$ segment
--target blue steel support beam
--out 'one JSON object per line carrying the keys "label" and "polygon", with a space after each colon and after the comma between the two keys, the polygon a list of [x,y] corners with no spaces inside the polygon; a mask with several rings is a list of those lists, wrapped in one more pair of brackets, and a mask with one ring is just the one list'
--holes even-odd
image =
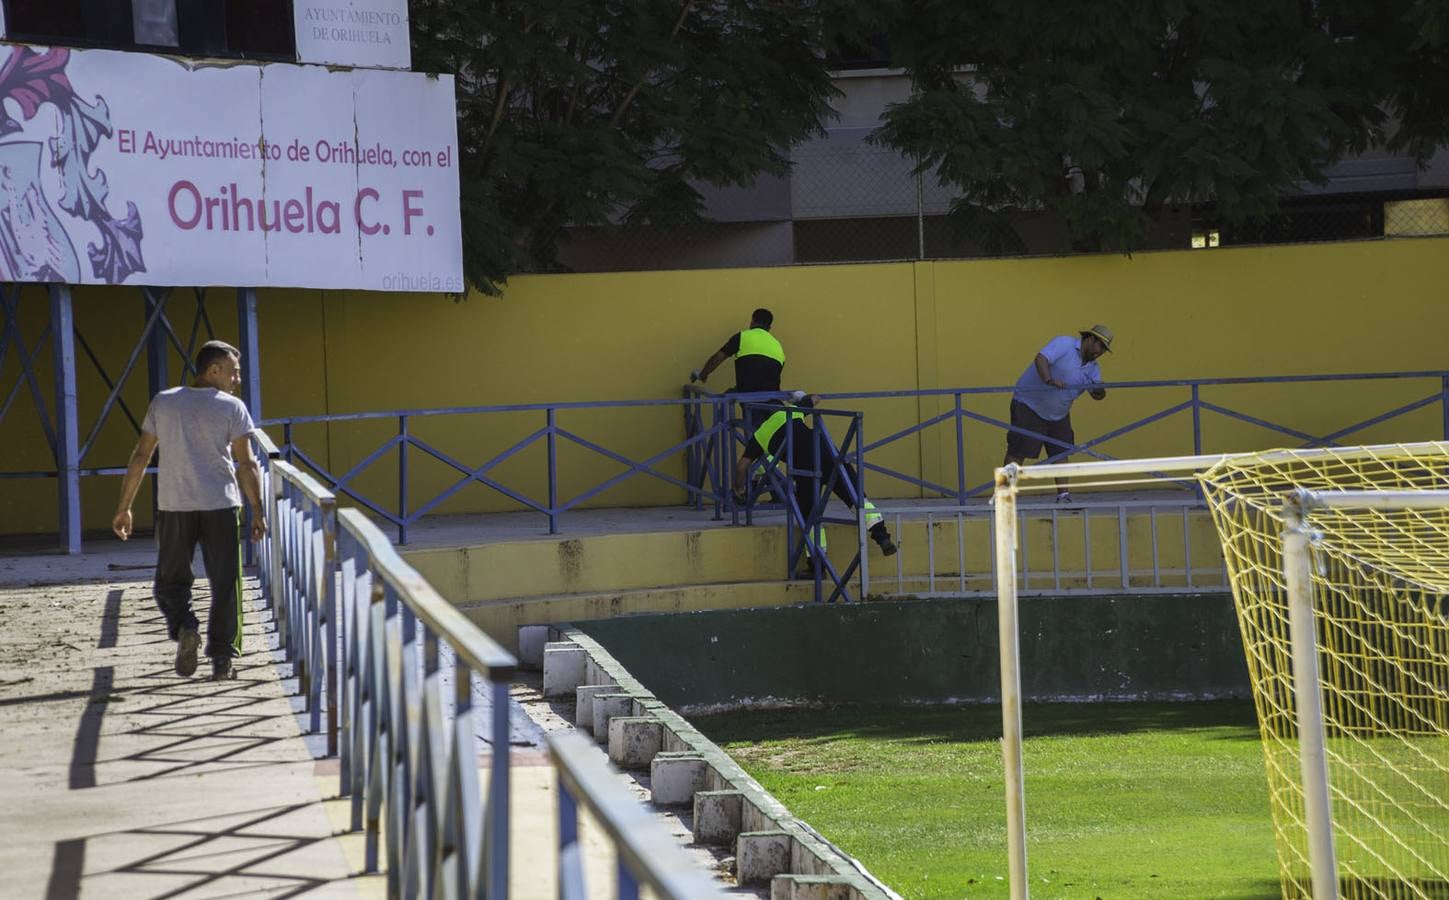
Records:
{"label": "blue steel support beam", "polygon": [[70,289],[68,285],[53,284],[48,286],[50,296],[55,388],[54,398],[56,437],[55,451],[58,480],[59,531],[61,550],[68,554],[79,554],[81,549],[80,474],[79,470],[80,452],[79,446],[73,309]]}
{"label": "blue steel support beam", "polygon": [[242,361],[242,374],[241,397],[255,422],[262,418],[262,404],[260,374],[260,361],[258,331],[257,297],[255,288],[237,288],[238,338]]}
{"label": "blue steel support beam", "polygon": [[169,377],[169,352],[165,333],[160,329],[152,326],[152,320],[158,306],[163,304],[168,288],[141,287],[144,308],[143,325],[148,328],[145,338],[147,359],[148,385],[148,399],[172,386]]}

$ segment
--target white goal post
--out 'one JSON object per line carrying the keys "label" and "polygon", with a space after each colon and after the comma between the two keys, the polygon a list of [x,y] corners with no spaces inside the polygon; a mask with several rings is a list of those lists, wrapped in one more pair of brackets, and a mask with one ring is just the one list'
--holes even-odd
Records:
{"label": "white goal post", "polygon": [[[1401,460],[1421,455],[1438,460],[1449,459],[1449,443],[1425,442],[1381,447],[1327,448],[1026,466],[1012,465],[996,469],[994,504],[1003,740],[1010,892],[1013,900],[1025,900],[1029,895],[1022,731],[1022,710],[1018,606],[1019,525],[1016,502],[1019,490],[1049,489],[1056,478],[1073,478],[1074,487],[1135,487],[1170,476],[1196,476],[1231,460],[1251,460],[1253,465],[1279,474],[1314,464],[1355,466],[1355,461]],[[1304,510],[1318,508],[1401,510],[1412,508],[1449,509],[1449,490],[1423,490],[1424,485],[1405,482],[1386,485],[1410,490],[1363,490],[1375,484],[1344,484],[1345,491],[1332,481],[1278,500],[1281,531],[1282,571],[1275,574],[1286,579],[1289,614],[1298,621],[1291,625],[1296,708],[1304,808],[1314,895],[1320,898],[1337,897],[1338,876],[1333,854],[1332,816],[1328,807],[1329,788],[1324,755],[1324,719],[1319,707],[1318,662],[1313,615],[1309,531],[1302,527]]]}

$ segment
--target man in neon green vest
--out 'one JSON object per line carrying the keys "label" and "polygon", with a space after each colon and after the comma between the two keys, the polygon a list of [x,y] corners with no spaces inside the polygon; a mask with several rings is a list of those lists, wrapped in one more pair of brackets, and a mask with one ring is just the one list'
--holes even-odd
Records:
{"label": "man in neon green vest", "polygon": [[759,308],[753,311],[748,328],[731,336],[721,348],[709,358],[703,366],[691,373],[691,381],[704,382],[726,358],[735,357],[735,384],[728,391],[741,393],[776,392],[781,391],[781,376],[786,357],[782,345],[770,331],[774,317],[769,309]]}
{"label": "man in neon green vest", "polygon": [[[816,431],[806,422],[807,414],[801,410],[812,408],[820,401],[818,396],[795,391],[792,402],[779,401],[779,409],[763,417],[735,466],[735,485],[745,485],[749,465],[764,456],[768,467],[783,460],[792,474],[795,499],[802,518],[809,521],[817,500],[814,477],[800,472],[813,472],[816,467]],[[857,483],[856,471],[849,463],[839,458],[837,450],[828,439],[819,442],[819,476],[821,484],[828,484],[838,468],[842,478],[832,485],[833,493],[852,510],[857,509],[852,487]],[[861,497],[870,537],[887,557],[895,554],[897,549],[882,517],[870,501]],[[827,548],[824,528],[817,528],[815,542],[822,552]],[[737,494],[736,502],[743,504],[749,497]]]}

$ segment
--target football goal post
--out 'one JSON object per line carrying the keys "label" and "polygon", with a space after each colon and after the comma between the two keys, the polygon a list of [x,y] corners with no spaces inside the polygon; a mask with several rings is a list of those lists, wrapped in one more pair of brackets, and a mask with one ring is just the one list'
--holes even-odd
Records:
{"label": "football goal post", "polygon": [[1285,898],[1439,898],[1449,896],[1449,542],[1449,442],[1059,465],[998,470],[996,501],[1004,752],[1012,897],[1027,897],[1026,825],[1016,620],[1016,495],[1058,477],[1071,477],[1077,487],[1133,488],[1166,475],[1197,478],[1217,528],[1230,578],[1262,739],[1282,891]]}

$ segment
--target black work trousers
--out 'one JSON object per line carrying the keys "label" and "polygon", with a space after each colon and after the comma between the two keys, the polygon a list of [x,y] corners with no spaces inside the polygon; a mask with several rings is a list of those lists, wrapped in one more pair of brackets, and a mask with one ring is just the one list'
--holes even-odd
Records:
{"label": "black work trousers", "polygon": [[[775,445],[772,451],[777,458],[785,459],[790,470],[801,470],[808,473],[816,468],[815,447],[815,432],[800,419],[793,419],[788,423],[791,432],[789,444],[785,441],[783,428],[771,443]],[[838,459],[835,448],[822,439],[819,450],[820,485],[828,484],[838,466],[842,471],[840,481],[833,486],[833,493],[853,511],[856,507],[855,498],[850,494],[856,481],[856,472],[850,464]],[[803,519],[808,521],[813,513],[817,495],[815,478],[809,474],[793,475],[795,498]]]}
{"label": "black work trousers", "polygon": [[214,658],[238,657],[241,652],[241,557],[239,508],[227,508],[198,511],[157,511],[156,532],[158,554],[153,597],[166,620],[170,637],[175,641],[181,629],[199,630],[199,620],[192,608],[193,558],[198,543],[211,591],[211,600],[206,633],[205,654]]}

